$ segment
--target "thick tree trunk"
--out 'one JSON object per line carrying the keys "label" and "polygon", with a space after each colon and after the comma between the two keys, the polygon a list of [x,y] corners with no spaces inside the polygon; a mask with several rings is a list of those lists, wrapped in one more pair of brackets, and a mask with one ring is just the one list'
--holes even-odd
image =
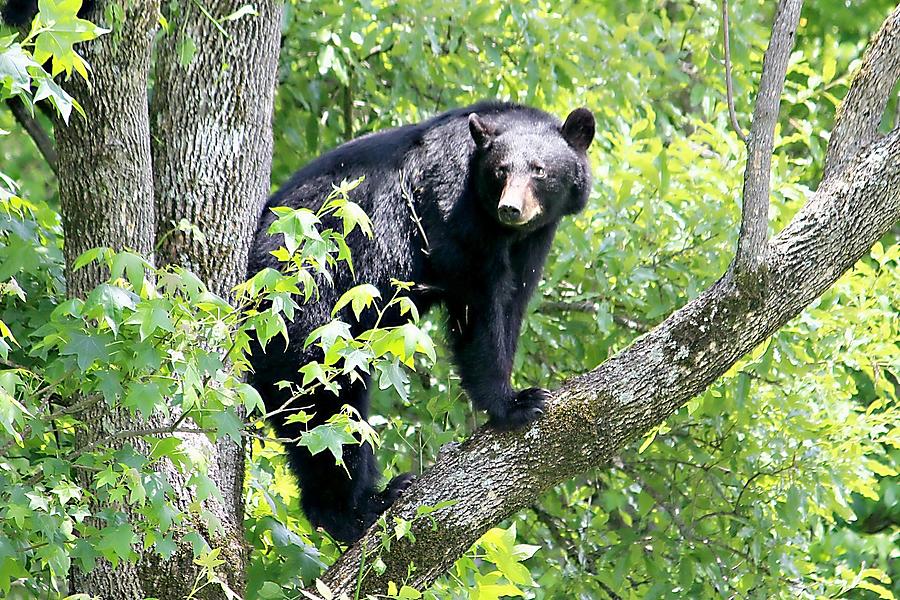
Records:
{"label": "thick tree trunk", "polygon": [[[158,253],[157,264],[180,264],[192,270],[218,294],[227,298],[235,285],[244,279],[248,252],[258,215],[269,189],[272,142],[272,119],[282,6],[273,0],[255,4],[258,13],[221,23],[212,21],[236,12],[245,2],[226,0],[204,4],[206,15],[195,4],[184,4],[173,18],[178,24],[178,35],[170,35],[157,46],[154,99],[151,109]],[[226,438],[214,446],[204,436],[184,436],[183,441],[210,456],[210,477],[222,493],[222,502],[209,506],[225,528],[224,539],[217,540],[229,567],[227,573],[232,589],[243,589],[247,555],[243,535],[243,499],[244,447]],[[181,36],[189,36],[199,51],[186,66],[180,54]]]}
{"label": "thick tree trunk", "polygon": [[[69,126],[59,124],[55,130],[59,153],[58,175],[65,242],[66,279],[69,297],[83,297],[108,275],[96,262],[75,272],[72,268],[75,259],[86,250],[99,246],[131,249],[149,256],[154,243],[153,190],[147,105],[147,83],[158,5],[148,1],[129,4],[121,30],[84,45],[79,50],[92,67],[90,86],[76,76],[68,88],[84,108],[85,118],[73,113]],[[124,564],[117,568],[103,560],[89,573],[72,570],[71,590],[105,598],[126,599],[143,598],[145,594],[139,564]],[[76,439],[77,446],[83,447],[112,432],[134,428],[136,424],[126,411],[110,411],[102,403],[86,411],[82,419],[95,426],[79,430]],[[101,16],[106,3],[101,3],[92,19],[103,24]],[[81,484],[91,486],[89,474]]]}
{"label": "thick tree trunk", "polygon": [[[762,247],[762,270],[769,275],[764,281],[748,282],[731,270],[712,287],[599,368],[566,382],[555,394],[545,416],[524,432],[500,433],[483,429],[460,446],[443,451],[435,464],[404,495],[386,516],[414,519],[417,507],[452,500],[457,503],[432,514],[438,525],[432,529],[430,521],[413,527],[416,541],[393,541],[390,552],[382,551],[377,526],[333,565],[322,580],[336,594],[355,595],[362,565],[371,565],[377,554],[387,568],[383,575],[368,574],[360,586],[363,593],[383,593],[388,581],[403,582],[421,588],[435,580],[493,524],[532,503],[543,491],[590,469],[607,464],[624,445],[657,425],[806,307],[868,251],[871,246],[900,219],[900,129],[870,145],[883,112],[886,97],[898,79],[900,56],[894,51],[900,39],[900,12],[899,8],[886,20],[847,97],[852,106],[844,110],[831,137],[830,174],[785,230]],[[846,154],[856,148],[857,156]]]}
{"label": "thick tree trunk", "polygon": [[[60,182],[66,238],[66,262],[69,267],[82,251],[97,246],[132,249],[148,257],[158,243],[157,264],[181,263],[197,272],[215,292],[227,297],[231,288],[243,279],[247,254],[259,209],[267,196],[272,142],[271,121],[280,29],[280,4],[271,1],[255,6],[259,14],[225,22],[214,21],[194,4],[183,4],[176,19],[181,35],[190,35],[199,52],[188,66],[180,65],[175,35],[163,39],[156,50],[155,101],[148,117],[148,72],[159,3],[130,3],[121,30],[81,48],[93,69],[90,91],[81,83],[72,90],[84,107],[88,118],[59,129]],[[219,570],[233,590],[242,590],[247,553],[243,535],[243,448],[230,442],[213,445],[204,436],[184,435],[182,444],[209,460],[208,474],[222,493],[222,502],[210,499],[203,505],[224,527],[220,533],[200,531],[210,545],[219,549],[225,562]],[[148,552],[135,563],[114,568],[103,560],[91,573],[73,573],[71,590],[113,599],[183,598],[191,592],[198,572],[190,545],[182,543],[167,562]],[[85,421],[103,424],[79,435],[81,447],[109,433],[148,426],[101,405]],[[186,477],[166,461],[159,466],[174,490],[173,507],[187,514],[194,497]],[[103,269],[94,266],[74,272],[67,268],[70,295],[82,296],[104,279]],[[202,6],[216,19],[235,12],[244,2],[206,3]],[[183,218],[203,232],[206,242],[171,230]],[[194,597],[217,598],[226,596],[220,587],[210,584]],[[99,20],[105,6],[100,6],[93,18]],[[151,162],[150,139],[156,141]],[[186,530],[174,533],[177,541]]]}
{"label": "thick tree trunk", "polygon": [[[213,291],[227,297],[232,287],[244,279],[249,248],[259,213],[269,191],[272,144],[272,114],[280,37],[281,3],[273,0],[252,3],[259,16],[248,15],[219,25],[191,3],[183,3],[176,18],[181,36],[189,36],[199,51],[185,67],[179,53],[180,36],[170,35],[158,47],[152,116],[157,235],[160,241],[157,257],[158,264],[180,264],[189,268],[209,284]],[[229,15],[248,3],[241,0],[221,0],[202,3],[208,13],[217,19]],[[175,228],[183,220],[198,229],[204,237]]]}
{"label": "thick tree trunk", "polygon": [[[56,131],[61,208],[65,237],[66,278],[69,296],[82,297],[106,278],[97,262],[73,272],[72,263],[86,250],[100,246],[131,249],[146,256],[150,255],[154,244],[153,183],[150,151],[147,88],[151,49],[156,26],[157,3],[144,2],[128,8],[121,30],[80,46],[79,50],[92,68],[90,85],[77,76],[72,79],[69,91],[82,105],[86,116],[73,113],[69,125],[60,123]],[[105,3],[100,3],[93,20],[104,26],[101,17]]]}

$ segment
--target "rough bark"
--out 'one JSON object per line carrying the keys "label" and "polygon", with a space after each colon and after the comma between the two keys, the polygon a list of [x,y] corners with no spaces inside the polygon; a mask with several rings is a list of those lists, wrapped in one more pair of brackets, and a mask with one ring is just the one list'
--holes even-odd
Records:
{"label": "rough bark", "polygon": [[[272,142],[272,117],[281,20],[281,3],[269,0],[253,4],[258,14],[227,21],[218,21],[247,3],[235,0],[202,3],[206,14],[194,3],[181,3],[178,14],[169,15],[170,22],[177,23],[177,32],[166,37],[157,45],[154,94],[151,109],[158,265],[179,264],[193,270],[215,293],[228,298],[231,289],[244,278],[248,252],[258,215],[269,189]],[[238,591],[243,589],[247,554],[243,533],[244,447],[226,438],[214,446],[205,436],[185,435],[182,443],[204,453],[210,460],[209,476],[221,492],[223,502],[209,502],[207,507],[221,522],[225,533],[210,542],[221,549],[230,586]],[[186,66],[178,50],[183,36],[189,36],[199,51]],[[158,597],[179,598],[189,591],[166,581],[164,588],[147,591]],[[190,553],[181,556],[182,566],[171,570],[169,580],[186,580],[180,573],[193,571]],[[183,486],[185,477],[171,469],[168,481]],[[195,228],[184,232],[175,227],[184,220]]]}
{"label": "rough bark", "polygon": [[734,264],[734,272],[750,286],[759,286],[765,282],[764,262],[765,248],[767,240],[771,161],[774,147],[774,135],[788,63],[795,39],[803,0],[780,0],[777,6],[770,42],[764,56],[758,93],[755,104],[748,143],[748,156],[744,179],[742,220]]}
{"label": "rough bark", "polygon": [[[95,263],[74,272],[72,268],[75,259],[86,250],[98,246],[132,249],[148,256],[152,250],[154,225],[152,201],[152,181],[147,104],[147,83],[158,4],[149,2],[129,3],[122,28],[78,49],[93,68],[90,85],[75,77],[69,85],[69,91],[83,106],[86,116],[73,115],[69,125],[57,124],[56,137],[59,151],[58,176],[64,233],[67,292],[71,297],[83,297],[106,278],[105,270]],[[106,598],[144,598],[138,564],[124,564],[117,568],[103,560],[89,574],[73,569],[70,582],[72,590]],[[135,428],[135,423],[126,411],[109,411],[102,403],[86,411],[83,420],[94,425],[77,431],[76,447],[85,447],[109,432]],[[105,2],[101,2],[91,19],[103,25]],[[87,478],[81,485],[91,486]]]}
{"label": "rough bark", "polygon": [[[227,296],[232,286],[243,278],[250,237],[268,189],[271,148],[271,121],[280,24],[280,4],[270,1],[255,6],[259,13],[224,23],[212,20],[235,12],[243,2],[204,3],[205,14],[189,2],[175,20],[196,43],[199,52],[186,68],[179,64],[175,39],[167,38],[157,47],[153,112],[148,112],[148,77],[159,2],[128,3],[122,29],[80,48],[93,68],[90,86],[75,81],[71,90],[84,107],[87,118],[58,129],[60,184],[68,268],[83,251],[96,246],[131,249],[149,257],[161,239],[158,264],[177,262],[192,268],[218,293]],[[190,545],[182,544],[167,562],[148,552],[136,562],[114,568],[104,560],[90,573],[73,572],[71,590],[110,599],[183,598],[191,591],[197,571]],[[243,449],[235,444],[211,445],[205,436],[185,435],[182,442],[209,457],[209,477],[219,486],[224,502],[210,500],[203,506],[221,521],[225,533],[200,532],[226,561],[221,571],[233,589],[242,589],[247,552],[243,537],[242,492],[244,465]],[[78,445],[83,448],[103,436],[148,426],[100,404],[84,420],[100,426],[79,433]],[[174,489],[173,506],[186,513],[194,498],[185,476],[165,461],[159,466]],[[74,271],[66,268],[70,295],[83,296],[106,276],[97,266]],[[183,235],[162,237],[180,219],[186,219],[206,234],[206,245]],[[225,596],[220,588],[210,585],[193,597],[216,598]],[[105,5],[101,2],[91,19],[102,22]],[[151,161],[150,135],[157,142]]]}
{"label": "rough bark", "polygon": [[[153,148],[157,231],[160,242],[157,257],[159,265],[173,263],[189,267],[218,293],[226,297],[232,287],[244,279],[248,252],[257,218],[269,190],[272,144],[272,116],[280,34],[281,4],[275,0],[252,3],[259,14],[217,24],[199,10],[197,4],[183,3],[177,18],[181,33],[169,36],[159,45],[155,74],[155,90],[151,112],[155,144]],[[241,0],[223,0],[202,3],[213,18],[225,17],[247,3]],[[199,51],[188,65],[182,66],[178,49],[179,36],[190,36]],[[195,236],[172,228],[184,218],[204,234],[205,242]]]}
{"label": "rough bark", "polygon": [[[71,267],[77,257],[85,251],[98,246],[130,249],[149,256],[154,243],[153,189],[147,105],[147,83],[158,2],[145,2],[129,6],[121,29],[80,47],[79,51],[93,68],[89,85],[75,76],[68,89],[84,108],[85,117],[73,113],[69,126],[61,124],[57,127],[58,165],[61,208],[65,237],[66,278],[69,296],[81,297],[102,281],[105,274],[96,262],[73,273]],[[105,27],[102,16],[106,2],[101,2],[91,19]]]}
{"label": "rough bark", "polygon": [[[359,586],[360,565],[370,565],[380,544],[376,527],[332,566],[322,580],[336,594],[374,593],[383,592],[388,581],[403,582],[422,588],[435,580],[490,526],[533,502],[543,491],[590,469],[606,465],[624,445],[656,426],[805,308],[868,251],[873,244],[900,219],[900,129],[866,147],[866,139],[871,140],[871,122],[879,123],[885,95],[897,81],[896,58],[870,49],[855,82],[847,97],[866,118],[846,116],[837,122],[832,141],[841,159],[828,158],[828,164],[844,164],[842,169],[833,168],[791,223],[762,249],[761,267],[768,275],[765,286],[750,290],[744,281],[739,285],[733,267],[714,285],[623,351],[592,371],[569,380],[555,393],[544,417],[525,431],[506,433],[481,430],[463,444],[441,452],[435,465],[416,481],[386,516],[413,519],[417,507],[454,499],[456,503],[433,514],[438,524],[414,526],[415,540],[393,541],[390,552],[378,552],[387,569],[382,576],[369,571]],[[899,34],[895,10],[875,40],[886,48],[897,48]]]}
{"label": "rough bark", "polygon": [[875,138],[891,93],[900,73],[900,7],[897,7],[889,16],[866,50],[861,67],[855,75],[851,87],[838,112],[826,155],[824,178],[831,178],[848,164],[861,148],[872,142]]}

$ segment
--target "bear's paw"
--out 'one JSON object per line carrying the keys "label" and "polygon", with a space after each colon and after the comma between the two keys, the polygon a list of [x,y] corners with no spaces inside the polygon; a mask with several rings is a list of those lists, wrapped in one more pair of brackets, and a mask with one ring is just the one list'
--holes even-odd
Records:
{"label": "bear's paw", "polygon": [[533,387],[519,391],[510,402],[504,415],[494,415],[488,424],[493,428],[505,431],[519,429],[541,417],[551,396],[549,391],[542,388]]}

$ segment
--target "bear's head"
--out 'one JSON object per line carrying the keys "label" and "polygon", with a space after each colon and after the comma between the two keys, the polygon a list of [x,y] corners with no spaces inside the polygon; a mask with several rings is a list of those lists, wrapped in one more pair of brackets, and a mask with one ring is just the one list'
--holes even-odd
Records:
{"label": "bear's head", "polygon": [[529,232],[558,221],[564,215],[577,213],[585,206],[591,187],[590,167],[586,152],[594,136],[596,120],[587,108],[578,108],[570,113],[563,124],[537,111],[496,115],[471,113],[468,118],[469,131],[475,143],[474,172],[476,189],[485,209],[504,227]]}

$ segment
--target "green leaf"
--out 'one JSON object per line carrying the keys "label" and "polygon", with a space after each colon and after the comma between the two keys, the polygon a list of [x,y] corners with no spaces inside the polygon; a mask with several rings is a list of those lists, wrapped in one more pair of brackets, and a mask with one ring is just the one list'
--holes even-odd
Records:
{"label": "green leaf", "polygon": [[149,418],[158,404],[163,400],[163,395],[158,383],[153,381],[147,382],[134,382],[128,386],[128,390],[123,401],[123,406],[134,411],[140,412],[144,419]]}
{"label": "green leaf", "polygon": [[234,388],[241,398],[243,405],[246,407],[248,415],[257,412],[264,415],[266,411],[264,403],[258,391],[252,386],[246,383],[238,383]]}
{"label": "green leaf", "polygon": [[107,260],[112,253],[111,249],[103,247],[95,247],[84,252],[76,259],[73,265],[73,270],[77,271],[92,262],[99,260]]}
{"label": "green leaf", "polygon": [[328,323],[312,331],[308,336],[304,343],[304,349],[318,339],[320,347],[326,350],[333,346],[337,339],[342,339],[351,340],[352,336],[349,325],[339,320],[333,320]]}
{"label": "green leaf", "polygon": [[342,219],[342,232],[345,237],[349,235],[358,226],[365,236],[369,238],[373,236],[372,224],[368,216],[362,208],[354,202],[346,201],[341,204],[335,211],[335,215]]}
{"label": "green leaf", "polygon": [[197,53],[197,47],[191,36],[183,32],[179,37],[177,43],[176,50],[180,65],[185,68],[190,65]]}
{"label": "green leaf", "polygon": [[21,45],[17,43],[0,51],[0,88],[6,88],[14,95],[19,95],[30,90],[31,82],[30,68],[40,68],[40,64],[32,59],[31,55],[23,49]]}
{"label": "green leaf", "polygon": [[109,31],[77,17],[77,13],[81,3],[76,0],[39,0],[39,12],[32,28],[33,32],[38,32],[35,38],[33,54],[36,61],[40,64],[52,59],[52,69],[51,73],[54,77],[64,71],[70,76],[74,69],[86,80],[88,76],[86,63],[75,51],[73,46],[78,43],[91,40]]}
{"label": "green leaf", "polygon": [[78,102],[72,97],[60,86],[49,77],[41,77],[33,100],[35,103],[48,98],[54,106],[65,123],[68,124],[69,117],[73,108],[83,115],[84,111]]}
{"label": "green leaf", "polygon": [[342,294],[332,310],[331,317],[335,317],[342,308],[349,304],[357,321],[359,321],[363,310],[373,305],[375,299],[381,297],[379,290],[374,286],[370,284],[362,284],[354,287]]}
{"label": "green leaf", "polygon": [[244,423],[236,414],[233,409],[225,409],[213,413],[210,417],[215,424],[216,428],[216,439],[220,439],[224,437],[229,437],[235,444],[240,444],[242,435],[241,433]]}
{"label": "green leaf", "polygon": [[284,207],[276,207],[271,209],[278,217],[267,230],[270,235],[281,233],[283,236],[285,247],[290,254],[295,253],[305,239],[313,240],[321,242],[322,238],[318,231],[317,227],[320,223],[319,218],[311,211],[305,208],[295,209]]}
{"label": "green leaf", "polygon": [[136,293],[140,293],[143,287],[143,283],[145,275],[145,268],[150,268],[149,264],[145,259],[138,255],[130,252],[119,252],[113,256],[111,264],[111,279],[114,280],[121,277],[124,273]]}
{"label": "green leaf", "polygon": [[241,18],[245,16],[258,16],[258,11],[251,5],[247,4],[242,6],[238,9],[232,13],[222,18],[222,21],[233,21]]}
{"label": "green leaf", "polygon": [[109,354],[106,337],[102,335],[87,335],[79,333],[74,333],[61,351],[61,355],[75,355],[77,364],[83,373],[96,361],[105,362],[109,360]]}
{"label": "green leaf", "polygon": [[302,435],[298,444],[298,446],[306,447],[313,456],[327,449],[333,456],[337,464],[343,464],[342,451],[343,444],[358,444],[358,442],[351,433],[347,431],[343,425],[332,423],[326,423],[315,427]]}
{"label": "green leaf", "polygon": [[99,552],[116,567],[121,561],[130,560],[136,556],[131,546],[137,542],[137,537],[131,525],[126,523],[119,525],[107,527],[101,530],[99,539],[96,546]]}
{"label": "green leaf", "polygon": [[408,377],[399,364],[399,359],[389,362],[382,361],[375,364],[376,370],[380,373],[379,380],[379,388],[382,389],[394,388],[404,402],[408,402],[408,392],[407,385],[409,381]]}
{"label": "green leaf", "polygon": [[141,341],[145,340],[152,335],[158,328],[170,333],[174,331],[174,326],[168,312],[172,309],[168,301],[163,298],[154,298],[154,299],[141,302],[137,307],[135,312],[125,323],[139,326],[139,333]]}

